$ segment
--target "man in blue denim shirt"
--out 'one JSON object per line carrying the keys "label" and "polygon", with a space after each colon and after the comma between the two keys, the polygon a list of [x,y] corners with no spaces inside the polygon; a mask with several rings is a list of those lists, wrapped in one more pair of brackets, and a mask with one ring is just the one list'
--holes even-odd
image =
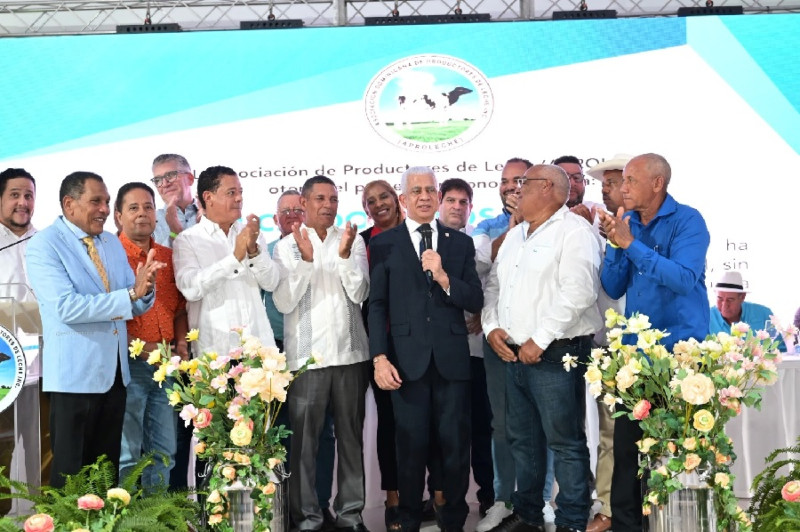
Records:
{"label": "man in blue denim shirt", "polygon": [[[702,340],[709,331],[709,305],[705,281],[705,261],[710,239],[704,219],[698,211],[688,206],[677,203],[667,191],[671,175],[670,165],[661,155],[645,154],[633,158],[624,168],[622,191],[624,207],[615,214],[600,212],[602,226],[608,238],[608,242],[601,277],[603,287],[611,298],[627,297],[625,315],[629,317],[636,312],[648,315],[653,328],[665,330],[671,334],[665,338],[665,345],[669,350],[676,342],[693,337]],[[611,498],[613,531],[628,532],[642,530],[642,497],[641,484],[638,478],[637,448],[635,444],[643,435],[638,423],[625,416],[616,418],[614,441],[614,468]]]}

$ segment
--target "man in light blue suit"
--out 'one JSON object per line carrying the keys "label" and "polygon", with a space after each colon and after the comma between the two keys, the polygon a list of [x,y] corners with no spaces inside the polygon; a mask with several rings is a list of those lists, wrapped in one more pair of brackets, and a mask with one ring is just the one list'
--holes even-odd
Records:
{"label": "man in light blue suit", "polygon": [[52,225],[41,231],[29,242],[26,257],[29,277],[39,304],[43,327],[43,390],[51,393],[50,423],[53,458],[50,484],[61,488],[65,482],[64,475],[77,473],[82,466],[92,463],[104,453],[118,471],[122,427],[126,398],[125,387],[129,381],[126,320],[143,313],[153,305],[156,273],[164,264],[154,260],[152,251],[134,274],[129,265],[123,248],[116,236],[102,229],[110,212],[110,196],[101,177],[89,172],[74,172],[62,181],[59,194],[63,214]]}

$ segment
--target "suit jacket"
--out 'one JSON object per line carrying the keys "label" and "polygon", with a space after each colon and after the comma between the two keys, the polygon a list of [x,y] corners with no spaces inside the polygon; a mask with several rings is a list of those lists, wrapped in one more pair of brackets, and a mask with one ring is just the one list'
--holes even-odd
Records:
{"label": "suit jacket", "polygon": [[154,293],[132,304],[128,292],[136,280],[117,236],[105,231],[99,237],[102,241],[104,263],[111,290],[106,292],[98,272],[79,237],[65,222],[61,215],[52,225],[36,234],[29,242],[26,256],[28,271],[33,289],[39,303],[43,329],[43,390],[72,393],[104,393],[113,386],[118,360],[125,386],[130,382],[126,320],[143,313],[153,305]]}
{"label": "suit jacket", "polygon": [[475,265],[475,249],[471,238],[458,231],[444,226],[437,221],[438,232],[437,251],[442,259],[442,266],[450,278],[450,296],[434,281],[430,287],[405,223],[377,235],[370,240],[371,285],[369,309],[370,355],[386,354],[398,369],[402,380],[415,380],[423,376],[433,356],[438,372],[446,379],[461,380],[470,378],[470,364],[467,329],[464,316],[464,310],[474,313],[480,312],[483,304],[483,292]]}

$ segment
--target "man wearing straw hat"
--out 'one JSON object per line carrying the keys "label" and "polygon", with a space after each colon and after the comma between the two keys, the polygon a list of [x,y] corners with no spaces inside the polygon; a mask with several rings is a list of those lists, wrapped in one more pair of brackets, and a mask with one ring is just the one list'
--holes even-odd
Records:
{"label": "man wearing straw hat", "polygon": [[[743,279],[741,273],[737,271],[726,271],[720,277],[714,287],[717,293],[717,299],[716,306],[712,306],[710,310],[710,333],[715,334],[719,332],[730,332],[732,323],[745,322],[754,330],[766,328],[766,322],[771,320],[773,313],[771,309],[763,305],[744,301],[749,290],[745,290]],[[785,347],[779,338],[779,348],[783,351]]]}

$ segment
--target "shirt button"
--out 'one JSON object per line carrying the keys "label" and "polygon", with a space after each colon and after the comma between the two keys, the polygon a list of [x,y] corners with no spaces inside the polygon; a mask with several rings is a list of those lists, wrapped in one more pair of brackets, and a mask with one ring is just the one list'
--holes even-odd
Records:
{"label": "shirt button", "polygon": [[238,274],[238,270],[234,270],[234,274]]}
{"label": "shirt button", "polygon": [[427,322],[429,322],[432,320],[430,319],[432,318],[428,317],[426,318]]}

